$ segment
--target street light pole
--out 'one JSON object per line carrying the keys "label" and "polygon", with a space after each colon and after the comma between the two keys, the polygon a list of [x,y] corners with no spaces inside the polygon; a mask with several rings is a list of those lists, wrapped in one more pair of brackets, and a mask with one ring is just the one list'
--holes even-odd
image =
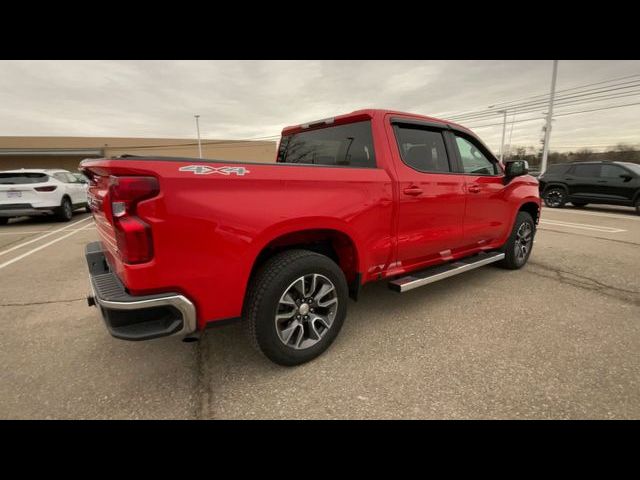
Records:
{"label": "street light pole", "polygon": [[503,113],[503,124],[502,137],[500,153],[500,162],[503,162],[504,153],[505,141],[506,126],[507,118],[507,110],[500,110],[499,113]]}
{"label": "street light pole", "polygon": [[541,162],[540,173],[545,173],[547,166],[547,162],[549,147],[549,142],[550,138],[553,109],[557,71],[558,61],[554,59],[553,69],[549,107],[547,114],[545,132],[543,153]]}
{"label": "street light pole", "polygon": [[199,119],[200,115],[194,115],[196,122],[197,134],[198,142],[199,158],[202,158],[202,153],[201,142],[199,124]]}

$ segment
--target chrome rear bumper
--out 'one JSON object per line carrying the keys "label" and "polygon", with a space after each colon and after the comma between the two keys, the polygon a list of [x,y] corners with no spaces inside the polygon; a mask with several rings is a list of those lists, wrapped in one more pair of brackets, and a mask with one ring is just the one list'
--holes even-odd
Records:
{"label": "chrome rear bumper", "polygon": [[120,280],[111,270],[107,262],[100,242],[92,242],[85,247],[85,257],[88,265],[92,295],[88,299],[89,305],[97,305],[111,335],[120,339],[136,341],[153,339],[171,335],[186,336],[193,333],[197,329],[196,310],[194,304],[183,295],[176,293],[168,293],[140,296],[129,295]]}

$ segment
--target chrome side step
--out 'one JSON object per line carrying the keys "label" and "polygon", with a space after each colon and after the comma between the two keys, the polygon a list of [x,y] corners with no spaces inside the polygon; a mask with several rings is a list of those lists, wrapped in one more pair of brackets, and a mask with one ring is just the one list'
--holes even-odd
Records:
{"label": "chrome side step", "polygon": [[401,293],[447,278],[451,277],[470,270],[492,263],[499,261],[505,258],[505,254],[500,252],[491,252],[489,253],[482,253],[447,264],[431,267],[421,271],[413,273],[407,276],[390,281],[388,285],[391,289]]}

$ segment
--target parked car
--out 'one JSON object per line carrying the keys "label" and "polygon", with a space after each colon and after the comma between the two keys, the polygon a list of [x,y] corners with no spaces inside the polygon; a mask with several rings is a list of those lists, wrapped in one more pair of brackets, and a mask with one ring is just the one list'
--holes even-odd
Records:
{"label": "parked car", "polygon": [[66,170],[56,169],[21,169],[17,170],[0,171],[0,225],[7,224],[10,218],[24,216],[55,215],[61,221],[70,221],[74,210],[85,207],[88,211],[87,194],[87,185],[82,183],[72,174]]}
{"label": "parked car", "polygon": [[626,162],[592,161],[590,162],[579,162],[550,165],[544,173],[538,177],[540,184],[540,192],[546,206],[552,208],[561,208],[568,202],[577,207],[583,207],[589,204],[604,204],[630,206],[635,207],[637,213],[640,214],[640,165]]}
{"label": "parked car", "polygon": [[89,198],[100,241],[88,244],[85,251],[93,293],[88,304],[97,305],[112,336],[126,340],[143,340],[176,334],[192,341],[204,328],[243,318],[252,341],[270,360],[283,365],[296,365],[310,360],[324,351],[337,336],[346,316],[348,296],[356,300],[363,284],[387,280],[391,289],[402,292],[491,263],[510,269],[521,269],[531,253],[540,205],[537,180],[527,174],[528,163],[519,160],[502,165],[476,135],[460,125],[418,115],[382,110],[365,110],[284,129],[274,164],[181,158],[129,156],[84,160],[79,168],[90,178]]}
{"label": "parked car", "polygon": [[79,182],[88,186],[89,180],[84,174],[80,173],[72,173],[72,174]]}

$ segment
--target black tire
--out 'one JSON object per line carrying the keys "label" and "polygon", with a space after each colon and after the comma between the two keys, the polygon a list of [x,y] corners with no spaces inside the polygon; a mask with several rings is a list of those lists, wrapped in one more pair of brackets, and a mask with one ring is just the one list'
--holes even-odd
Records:
{"label": "black tire", "polygon": [[87,213],[91,213],[91,209],[90,209],[89,205],[87,205],[83,208],[85,208],[85,212]]}
{"label": "black tire", "polygon": [[640,215],[640,198],[638,198],[635,203],[635,208],[637,216],[638,215]]}
{"label": "black tire", "polygon": [[70,221],[73,216],[73,205],[68,197],[63,197],[61,202],[61,206],[56,210],[56,217],[59,221],[66,222]]}
{"label": "black tire", "polygon": [[550,208],[562,208],[567,201],[567,193],[565,189],[561,187],[549,187],[545,192],[543,197],[545,205]]}
{"label": "black tire", "polygon": [[571,204],[575,207],[580,208],[584,207],[589,204],[585,202],[571,202]]}
{"label": "black tire", "polygon": [[0,217],[0,225],[7,225],[9,220],[9,218],[7,217]]}
{"label": "black tire", "polygon": [[[497,266],[508,269],[519,269],[525,265],[531,253],[534,239],[536,231],[535,224],[531,215],[526,212],[521,211],[517,214],[512,231],[507,241],[499,251],[505,253],[505,258],[501,261],[496,263]],[[527,242],[526,251],[522,256],[516,251],[518,246],[521,252],[524,245],[521,239],[520,234],[526,231],[527,227],[530,230],[531,234]]]}
{"label": "black tire", "polygon": [[[323,255],[306,250],[295,249],[279,253],[267,260],[254,275],[248,288],[243,315],[249,337],[253,345],[274,363],[286,366],[294,366],[310,361],[325,351],[332,343],[340,331],[346,316],[348,292],[347,282],[343,273],[335,262]],[[337,300],[337,305],[333,310],[333,319],[328,329],[322,326],[323,334],[317,339],[313,339],[316,343],[305,348],[297,349],[284,343],[276,326],[276,316],[282,307],[281,300],[299,279],[314,274],[329,281],[335,288],[331,291]],[[308,321],[302,325],[305,320],[298,321],[298,325],[302,330],[302,334],[293,324],[296,320],[295,315],[289,319],[281,321],[280,325],[287,325],[295,327],[290,336],[297,331],[301,338],[310,333]],[[298,313],[301,306],[291,308]],[[317,302],[316,311],[322,307]]]}

